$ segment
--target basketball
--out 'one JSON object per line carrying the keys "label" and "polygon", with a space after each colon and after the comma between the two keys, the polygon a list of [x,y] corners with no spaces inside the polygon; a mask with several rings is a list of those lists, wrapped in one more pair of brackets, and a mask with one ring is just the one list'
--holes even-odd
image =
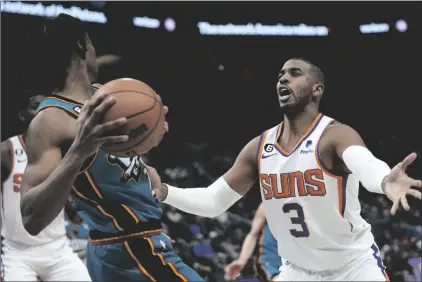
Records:
{"label": "basketball", "polygon": [[116,103],[106,112],[103,123],[123,117],[127,117],[127,124],[117,132],[112,133],[113,135],[128,134],[129,140],[123,143],[105,144],[100,148],[105,152],[118,157],[129,157],[141,155],[147,152],[159,143],[162,137],[164,131],[165,117],[164,109],[160,97],[150,86],[143,82],[138,80],[127,78],[122,78],[108,82],[98,89],[95,95],[105,94],[116,99]]}

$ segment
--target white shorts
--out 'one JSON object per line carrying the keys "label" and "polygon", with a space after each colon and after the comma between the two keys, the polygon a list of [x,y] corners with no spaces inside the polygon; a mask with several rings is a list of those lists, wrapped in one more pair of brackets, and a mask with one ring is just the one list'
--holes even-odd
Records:
{"label": "white shorts", "polygon": [[3,241],[1,260],[2,264],[2,281],[37,281],[37,277],[42,281],[91,281],[86,267],[77,255],[73,251],[69,245],[68,239],[66,237],[41,246],[33,246],[24,248],[6,240]]}
{"label": "white shorts", "polygon": [[384,266],[380,257],[379,250],[375,243],[373,244],[368,252],[367,252],[348,264],[336,270],[322,271],[314,271],[306,270],[286,261],[280,268],[280,274],[274,281],[389,281],[389,279]]}

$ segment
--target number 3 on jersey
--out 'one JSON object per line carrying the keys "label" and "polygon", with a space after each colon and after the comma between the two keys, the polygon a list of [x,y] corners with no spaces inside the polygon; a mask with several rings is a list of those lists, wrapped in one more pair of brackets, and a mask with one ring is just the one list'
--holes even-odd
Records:
{"label": "number 3 on jersey", "polygon": [[301,230],[299,229],[290,229],[290,233],[296,238],[309,237],[309,230],[306,224],[303,209],[298,203],[288,203],[283,206],[283,212],[286,213],[296,212],[298,216],[292,216],[290,217],[291,221],[292,224],[301,226]]}

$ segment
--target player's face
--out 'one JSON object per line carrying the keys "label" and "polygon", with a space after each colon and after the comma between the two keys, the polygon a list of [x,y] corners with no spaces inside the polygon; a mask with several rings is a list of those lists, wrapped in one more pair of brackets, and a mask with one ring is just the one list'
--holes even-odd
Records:
{"label": "player's face", "polygon": [[86,59],[88,74],[90,75],[92,82],[96,80],[98,76],[98,65],[96,59],[96,51],[90,39],[88,34],[86,34],[86,45],[87,49],[86,54]]}
{"label": "player's face", "polygon": [[313,84],[312,79],[309,75],[310,70],[310,66],[305,62],[298,60],[288,60],[284,65],[278,76],[277,89],[278,98],[281,108],[294,108],[305,105],[311,100],[312,96],[312,92]]}
{"label": "player's face", "polygon": [[36,114],[36,111],[41,102],[44,100],[45,96],[43,95],[36,95],[29,98],[28,106],[26,109],[19,113],[19,117],[22,122],[26,124],[29,124]]}

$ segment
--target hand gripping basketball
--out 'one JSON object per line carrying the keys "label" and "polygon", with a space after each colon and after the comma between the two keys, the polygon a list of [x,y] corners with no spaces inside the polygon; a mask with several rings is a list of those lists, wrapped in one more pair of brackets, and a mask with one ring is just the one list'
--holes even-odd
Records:
{"label": "hand gripping basketball", "polygon": [[128,135],[113,135],[113,131],[125,125],[128,121],[125,117],[103,123],[105,113],[109,110],[111,106],[115,104],[116,100],[112,97],[107,97],[107,95],[99,94],[100,95],[95,95],[89,100],[84,103],[76,123],[76,136],[71,148],[83,157],[88,157],[92,154],[103,144],[124,142],[128,140]]}

